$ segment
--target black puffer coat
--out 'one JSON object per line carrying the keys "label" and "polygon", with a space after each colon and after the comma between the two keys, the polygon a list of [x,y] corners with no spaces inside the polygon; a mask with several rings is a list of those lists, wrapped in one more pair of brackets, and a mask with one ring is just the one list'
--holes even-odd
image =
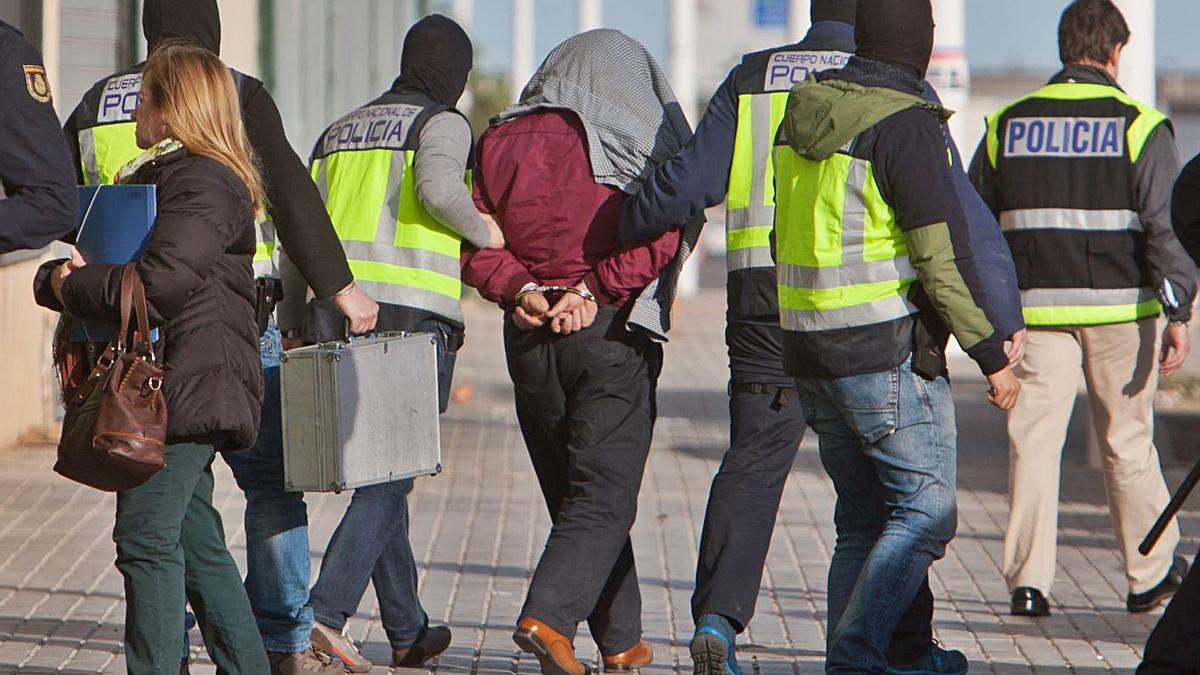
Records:
{"label": "black puffer coat", "polygon": [[[146,289],[152,325],[161,327],[161,357],[168,367],[164,390],[168,409],[168,442],[208,444],[225,451],[251,447],[258,431],[263,383],[254,308],[252,260],[255,248],[254,212],[248,189],[232,171],[216,161],[179,150],[143,166],[134,177],[136,183],[157,185],[157,216],[155,228],[137,267]],[[119,319],[121,265],[89,264],[69,275],[63,288],[65,308],[56,302],[48,278],[58,262],[44,264],[34,285],[39,304],[80,318]]]}

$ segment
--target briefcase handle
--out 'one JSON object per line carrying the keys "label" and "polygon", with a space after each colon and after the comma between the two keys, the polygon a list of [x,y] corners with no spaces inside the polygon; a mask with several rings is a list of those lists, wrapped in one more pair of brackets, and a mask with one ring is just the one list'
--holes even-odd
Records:
{"label": "briefcase handle", "polygon": [[404,331],[382,331],[374,330],[364,334],[354,335],[351,331],[351,323],[349,317],[344,317],[343,324],[343,339],[340,341],[345,344],[351,344],[357,340],[381,338],[396,338],[409,336],[411,333]]}

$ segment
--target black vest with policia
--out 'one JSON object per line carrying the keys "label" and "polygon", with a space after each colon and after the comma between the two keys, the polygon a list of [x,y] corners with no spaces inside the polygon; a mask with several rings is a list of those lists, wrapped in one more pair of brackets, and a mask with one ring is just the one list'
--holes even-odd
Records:
{"label": "black vest with policia", "polygon": [[1095,325],[1127,322],[1157,315],[1160,311],[1146,255],[1146,233],[1139,215],[1137,163],[1153,132],[1170,121],[1162,113],[1129,97],[1101,72],[1092,68],[1071,68],[1037,91],[993,113],[987,120],[987,160],[996,171],[999,221],[1014,255],[1026,321],[1030,326]]}
{"label": "black vest with policia", "polygon": [[729,307],[732,313],[742,316],[775,316],[778,312],[775,269],[770,250],[770,236],[775,216],[775,189],[772,151],[777,130],[783,118],[789,90],[812,74],[845,66],[853,50],[853,41],[811,35],[799,43],[745,55],[738,69],[734,84],[738,100],[737,128],[726,198],[726,242]]}

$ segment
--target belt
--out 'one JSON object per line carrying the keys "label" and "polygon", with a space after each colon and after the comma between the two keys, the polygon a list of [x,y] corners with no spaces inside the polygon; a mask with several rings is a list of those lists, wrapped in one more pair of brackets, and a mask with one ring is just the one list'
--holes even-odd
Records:
{"label": "belt", "polygon": [[780,410],[787,406],[789,402],[789,394],[796,391],[795,387],[788,386],[782,387],[775,385],[755,383],[753,384],[735,384],[731,383],[729,386],[729,393],[731,396],[735,394],[768,395],[773,396],[774,400],[772,406],[775,410]]}

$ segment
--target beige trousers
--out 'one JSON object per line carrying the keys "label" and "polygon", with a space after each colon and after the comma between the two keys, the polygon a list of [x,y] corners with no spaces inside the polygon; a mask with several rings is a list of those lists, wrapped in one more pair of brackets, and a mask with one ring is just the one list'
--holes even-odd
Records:
{"label": "beige trousers", "polygon": [[1131,592],[1142,593],[1154,587],[1167,575],[1181,533],[1173,522],[1149,557],[1142,556],[1136,549],[1170,499],[1153,441],[1153,399],[1158,382],[1159,323],[1154,318],[1122,324],[1054,329],[1031,329],[1024,359],[1015,369],[1022,387],[1018,403],[1007,418],[1010,443],[1010,517],[1005,539],[1003,569],[1010,590],[1030,586],[1049,594],[1055,576],[1059,490],[1062,452],[1082,370],[1086,383],[1090,413],[1102,454],[1105,484],[1111,519],[1121,551]]}

